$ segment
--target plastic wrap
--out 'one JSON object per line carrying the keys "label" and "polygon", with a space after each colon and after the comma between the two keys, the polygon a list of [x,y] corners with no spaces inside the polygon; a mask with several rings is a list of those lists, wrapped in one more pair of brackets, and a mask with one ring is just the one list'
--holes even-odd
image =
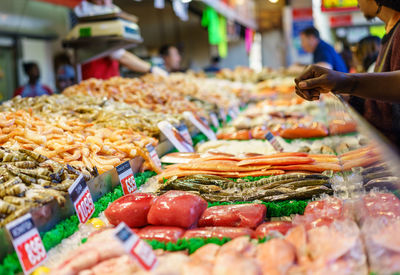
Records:
{"label": "plastic wrap", "polygon": [[148,220],[150,224],[155,225],[176,226],[184,228],[190,228],[196,226],[199,219],[207,207],[207,202],[199,196],[188,192],[180,191],[170,191],[156,198],[153,203],[148,214]]}
{"label": "plastic wrap", "polygon": [[125,222],[129,227],[140,227],[144,226],[148,224],[147,217],[152,202],[155,196],[145,193],[134,193],[122,197],[112,203],[108,207],[105,211],[105,215],[110,223],[116,226],[121,222]]}
{"label": "plastic wrap", "polygon": [[164,226],[148,226],[139,230],[138,235],[140,238],[150,240],[156,240],[162,242],[175,242],[184,234],[184,230],[178,227]]}
{"label": "plastic wrap", "polygon": [[198,225],[199,227],[210,226],[219,226],[238,227],[242,227],[255,228],[265,220],[267,209],[265,205],[259,204],[241,204],[239,205],[223,205],[211,207],[206,210],[201,217]]}

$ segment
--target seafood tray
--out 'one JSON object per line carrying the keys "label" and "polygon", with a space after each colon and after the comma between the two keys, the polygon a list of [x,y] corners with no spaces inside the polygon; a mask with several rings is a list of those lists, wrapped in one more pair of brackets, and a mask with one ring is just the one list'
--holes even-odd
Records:
{"label": "seafood tray", "polygon": [[[31,212],[32,217],[40,233],[50,230],[53,227],[60,221],[67,218],[72,215],[75,215],[73,206],[70,199],[66,199],[64,206],[61,206],[54,200],[38,208],[34,208]],[[116,169],[115,168],[88,181],[87,185],[90,191],[94,201],[96,201],[114,188],[120,184]],[[14,250],[7,233],[4,228],[0,228],[0,261],[3,261],[6,255]],[[135,173],[139,172],[144,161],[142,157],[136,157],[129,161],[134,174]]]}

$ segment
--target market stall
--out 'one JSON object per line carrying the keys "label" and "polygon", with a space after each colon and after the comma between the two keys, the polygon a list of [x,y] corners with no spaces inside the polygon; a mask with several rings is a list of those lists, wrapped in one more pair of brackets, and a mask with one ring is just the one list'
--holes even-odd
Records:
{"label": "market stall", "polygon": [[264,71],[260,74],[243,68],[236,71],[225,70],[213,79],[187,74],[172,74],[166,78],[149,75],[136,79],[114,78],[107,80],[90,79],[68,88],[60,95],[13,99],[0,105],[1,127],[0,146],[1,274],[12,274],[24,271],[39,274],[149,274],[284,274],[305,273],[366,274],[370,272],[389,274],[399,271],[397,231],[400,212],[398,158],[383,139],[344,103],[330,94],[315,102],[305,102],[293,93],[293,76],[283,71]]}

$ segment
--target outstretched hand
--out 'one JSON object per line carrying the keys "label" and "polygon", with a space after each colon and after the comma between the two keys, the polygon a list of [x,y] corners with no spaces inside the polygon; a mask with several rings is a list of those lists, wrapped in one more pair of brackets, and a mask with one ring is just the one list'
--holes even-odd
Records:
{"label": "outstretched hand", "polygon": [[295,79],[296,87],[296,94],[307,100],[318,100],[321,93],[336,92],[342,92],[346,93],[349,88],[351,82],[349,78],[346,74],[328,69],[316,65],[312,65],[307,67],[305,71],[301,75]]}

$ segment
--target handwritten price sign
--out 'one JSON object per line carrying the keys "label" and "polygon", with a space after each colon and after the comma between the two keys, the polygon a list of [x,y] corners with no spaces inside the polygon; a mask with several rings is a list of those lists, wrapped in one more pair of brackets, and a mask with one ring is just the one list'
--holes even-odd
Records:
{"label": "handwritten price sign", "polygon": [[128,160],[118,166],[116,168],[120,181],[123,191],[125,195],[128,194],[134,193],[137,189],[136,183],[134,177],[132,169]]}
{"label": "handwritten price sign", "polygon": [[157,263],[157,259],[150,245],[141,240],[136,234],[132,232],[126,224],[122,222],[117,227],[115,230],[115,237],[120,241],[121,241],[124,247],[125,251],[127,251],[131,257],[139,263],[145,270],[150,271],[155,267]]}
{"label": "handwritten price sign", "polygon": [[38,231],[33,222],[31,215],[29,213],[21,217],[6,225],[6,229],[7,229],[11,237],[13,245],[16,251],[17,255],[22,267],[25,274],[28,274],[36,267],[46,259],[47,255]]}
{"label": "handwritten price sign", "polygon": [[93,214],[95,209],[92,197],[89,189],[84,179],[82,173],[68,190],[70,196],[73,203],[80,222],[85,224],[87,221]]}

